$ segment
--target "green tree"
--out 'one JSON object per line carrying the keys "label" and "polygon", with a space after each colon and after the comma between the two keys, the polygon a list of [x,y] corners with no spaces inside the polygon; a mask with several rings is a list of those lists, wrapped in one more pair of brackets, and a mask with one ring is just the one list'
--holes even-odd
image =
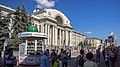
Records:
{"label": "green tree", "polygon": [[78,46],[84,46],[84,42],[81,41]]}
{"label": "green tree", "polygon": [[[5,15],[0,11],[0,40],[3,41],[5,41],[6,38],[9,38],[9,31],[10,33],[9,27],[10,19],[10,15],[9,14]],[[3,43],[4,43],[5,42],[3,42]],[[3,47],[3,44],[2,45]]]}
{"label": "green tree", "polygon": [[19,6],[17,6],[16,10],[14,14],[15,14],[15,16],[13,20],[15,21],[12,26],[12,30],[13,30],[12,34],[12,38],[14,45],[19,45],[17,44],[21,43],[21,39],[18,38],[18,33],[27,31],[28,24],[30,24],[31,18],[30,16],[26,11],[25,5],[23,3],[21,11]]}
{"label": "green tree", "polygon": [[12,18],[14,22],[12,25],[11,32],[12,30],[11,38],[13,46],[17,46],[20,42],[20,39],[18,37],[18,33],[22,32],[23,31],[22,28],[20,20],[21,22],[21,15],[20,8],[21,7],[17,6],[16,10],[13,14],[16,16],[12,17]]}
{"label": "green tree", "polygon": [[22,7],[21,13],[22,21],[21,19],[22,25],[22,29],[25,31],[27,31],[27,27],[29,23],[30,19],[29,20],[30,17],[26,11],[25,4],[23,2]]}

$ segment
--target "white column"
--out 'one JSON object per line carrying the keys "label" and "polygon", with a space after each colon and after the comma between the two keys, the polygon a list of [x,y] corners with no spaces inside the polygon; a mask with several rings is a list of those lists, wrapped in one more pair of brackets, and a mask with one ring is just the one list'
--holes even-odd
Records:
{"label": "white column", "polygon": [[52,30],[53,28],[52,33],[53,31],[52,36],[52,45],[54,45],[55,34],[54,33],[55,29],[54,31],[54,25],[53,27]]}
{"label": "white column", "polygon": [[28,41],[26,39],[25,51],[25,55],[27,55],[27,51]]}
{"label": "white column", "polygon": [[45,46],[44,43],[45,45],[45,40],[42,40],[42,50],[45,51]]}
{"label": "white column", "polygon": [[42,33],[44,33],[44,24],[42,24]]}
{"label": "white column", "polygon": [[64,30],[64,39],[63,46],[65,49],[66,41],[66,30]]}
{"label": "white column", "polygon": [[[45,33],[47,36],[48,38],[47,29],[47,24],[45,24]],[[47,40],[49,39],[45,39],[45,45],[48,45]]]}
{"label": "white column", "polygon": [[64,44],[64,39],[65,41],[64,33],[64,29],[62,32],[62,47]]}
{"label": "white column", "polygon": [[47,29],[48,33],[48,45],[50,45],[49,40],[49,33],[50,25],[48,25],[48,31]]}
{"label": "white column", "polygon": [[69,46],[71,46],[71,44],[72,38],[71,40],[72,35],[70,31],[70,39],[69,43],[70,41]]}
{"label": "white column", "polygon": [[58,45],[58,30],[59,29],[55,28],[55,44]]}
{"label": "white column", "polygon": [[43,24],[41,24],[41,31],[43,34]]}
{"label": "white column", "polygon": [[35,51],[37,51],[37,40],[35,38]]}
{"label": "white column", "polygon": [[61,30],[59,30],[60,38],[60,47],[61,45]]}
{"label": "white column", "polygon": [[66,33],[65,37],[66,35],[66,42],[65,46],[69,45],[68,44],[68,31],[65,31]]}

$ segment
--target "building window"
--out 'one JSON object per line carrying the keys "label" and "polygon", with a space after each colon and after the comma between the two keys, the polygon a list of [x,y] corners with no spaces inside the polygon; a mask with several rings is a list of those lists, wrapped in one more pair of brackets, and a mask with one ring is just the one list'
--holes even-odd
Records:
{"label": "building window", "polygon": [[57,24],[59,25],[63,25],[63,19],[59,16],[58,15],[55,19],[57,20]]}
{"label": "building window", "polygon": [[39,25],[39,32],[41,32],[41,25]]}

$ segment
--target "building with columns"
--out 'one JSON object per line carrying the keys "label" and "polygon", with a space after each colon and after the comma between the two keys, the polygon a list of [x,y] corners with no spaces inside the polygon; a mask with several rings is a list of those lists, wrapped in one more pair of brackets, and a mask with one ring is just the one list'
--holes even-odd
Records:
{"label": "building with columns", "polygon": [[[31,15],[32,19],[31,23],[32,22],[34,22],[34,23],[37,27],[38,28],[38,32],[45,33],[47,35],[47,39],[45,41],[45,48],[48,49],[46,48],[53,49],[66,48],[70,48],[74,49],[78,47],[78,44],[82,41],[84,41],[86,37],[85,35],[75,31],[74,30],[71,25],[70,23],[71,23],[69,19],[60,11],[55,9],[41,9],[43,10],[36,9],[36,11],[35,9]],[[11,8],[4,5],[1,5],[0,3],[0,8],[6,15],[12,12],[15,12],[15,10]],[[13,22],[14,24],[14,22],[11,18],[10,29],[12,24]]]}
{"label": "building with columns", "polygon": [[80,42],[85,40],[86,37],[84,37],[86,36],[78,32],[75,32],[70,23],[70,21],[61,11],[54,9],[41,9],[43,10],[36,9],[36,11],[35,9],[31,15],[33,19],[34,24],[38,27],[38,31],[46,34],[48,38],[45,40],[45,46],[47,50],[47,48],[52,49],[68,48],[72,48],[73,49],[77,47]]}

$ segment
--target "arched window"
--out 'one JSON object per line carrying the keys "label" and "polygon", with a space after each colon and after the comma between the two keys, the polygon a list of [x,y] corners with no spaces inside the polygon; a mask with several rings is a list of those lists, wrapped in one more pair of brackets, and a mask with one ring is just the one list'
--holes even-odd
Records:
{"label": "arched window", "polygon": [[55,19],[57,20],[57,24],[59,25],[63,25],[63,19],[59,16],[58,15]]}

